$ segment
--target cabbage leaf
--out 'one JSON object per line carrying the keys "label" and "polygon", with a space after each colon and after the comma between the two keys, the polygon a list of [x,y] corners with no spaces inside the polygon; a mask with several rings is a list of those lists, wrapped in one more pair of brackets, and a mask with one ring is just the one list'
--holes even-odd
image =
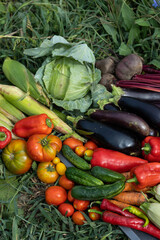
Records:
{"label": "cabbage leaf", "polygon": [[95,57],[93,51],[88,47],[86,43],[82,42],[76,43],[69,43],[67,40],[60,36],[54,36],[51,40],[45,39],[39,47],[25,50],[24,53],[35,58],[42,57],[46,56],[46,60],[42,64],[42,65],[37,71],[35,75],[36,81],[42,86],[44,91],[50,99],[52,103],[68,111],[78,110],[83,113],[87,111],[92,104],[95,105],[99,99],[103,99],[108,96],[109,92],[103,87],[99,86],[101,84],[98,84],[101,78],[101,71],[95,68]]}

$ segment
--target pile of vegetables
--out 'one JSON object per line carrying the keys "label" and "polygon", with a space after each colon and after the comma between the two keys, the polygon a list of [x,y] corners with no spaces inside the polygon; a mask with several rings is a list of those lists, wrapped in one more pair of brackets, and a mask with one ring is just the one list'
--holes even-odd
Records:
{"label": "pile of vegetables", "polygon": [[[77,225],[84,225],[89,219],[93,221],[98,220],[139,230],[150,234],[160,240],[160,225],[159,221],[160,195],[159,191],[160,177],[160,139],[159,135],[160,123],[160,109],[155,103],[159,98],[159,92],[150,88],[146,88],[145,79],[150,78],[151,84],[156,83],[159,77],[159,70],[145,66],[142,58],[135,54],[131,54],[121,59],[110,57],[96,62],[93,52],[85,43],[70,43],[60,36],[54,36],[51,40],[45,39],[39,47],[25,50],[24,54],[37,58],[47,56],[35,75],[21,63],[8,57],[3,62],[3,72],[10,84],[0,84],[0,145],[3,168],[15,177],[23,175],[33,171],[38,181],[45,183],[44,194],[45,203],[49,206],[55,206],[62,216],[70,218]],[[141,83],[142,90],[132,89],[132,84],[135,80]],[[62,155],[72,166],[67,166],[61,159]],[[153,77],[145,73],[148,71],[155,72]],[[125,85],[126,81],[132,83]],[[2,180],[6,180],[5,175]]]}

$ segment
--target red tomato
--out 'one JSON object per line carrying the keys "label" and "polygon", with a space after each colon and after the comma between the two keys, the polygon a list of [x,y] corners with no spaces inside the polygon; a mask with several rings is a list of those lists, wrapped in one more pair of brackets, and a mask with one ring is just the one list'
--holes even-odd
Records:
{"label": "red tomato", "polygon": [[[93,221],[99,220],[101,218],[101,214],[99,214],[95,212],[89,212],[88,214],[90,219]],[[94,206],[90,208],[93,209],[94,211],[94,209],[101,212],[101,210],[98,206]]]}
{"label": "red tomato", "polygon": [[74,198],[73,198],[71,194],[71,190],[69,190],[68,193],[68,201],[70,202],[72,202],[76,199]]}
{"label": "red tomato", "polygon": [[81,200],[75,199],[73,203],[73,205],[76,210],[83,211],[87,209],[90,203],[90,201],[86,200]]}
{"label": "red tomato", "polygon": [[87,148],[84,146],[78,146],[75,148],[75,152],[78,156],[83,157],[84,156],[84,152],[85,152]]}
{"label": "red tomato", "polygon": [[37,170],[37,175],[40,180],[45,183],[53,183],[58,179],[59,175],[57,172],[55,168],[55,165],[51,162],[42,162],[40,163],[39,164]]}
{"label": "red tomato", "polygon": [[73,222],[78,225],[83,225],[85,220],[85,218],[81,212],[79,211],[77,211],[73,213],[72,218]]}
{"label": "red tomato", "polygon": [[47,204],[51,205],[55,205],[57,206],[63,203],[67,200],[67,193],[65,189],[60,186],[52,186],[48,188],[45,192],[45,199],[47,203]]}
{"label": "red tomato", "polygon": [[5,165],[9,172],[13,173],[18,175],[26,173],[31,168],[33,160],[29,157],[26,151],[26,141],[21,139],[15,139],[17,140],[13,140],[3,149],[2,154],[2,158]]}
{"label": "red tomato", "polygon": [[60,152],[62,147],[62,143],[61,139],[57,136],[55,135],[51,135],[52,137],[51,136],[51,141],[54,142],[55,146],[56,144],[56,148],[57,152]]}
{"label": "red tomato", "polygon": [[66,189],[67,190],[68,190],[72,189],[75,184],[74,182],[70,180],[64,175],[60,177],[59,181],[59,185]]}
{"label": "red tomato", "polygon": [[48,162],[52,161],[55,157],[58,150],[57,149],[57,145],[55,142],[55,136],[53,135],[48,135],[50,136],[43,134],[36,134],[31,136],[30,136],[27,142],[27,151],[29,156],[34,160],[40,162]]}
{"label": "red tomato", "polygon": [[65,216],[69,217],[73,215],[74,211],[74,209],[72,205],[68,203],[63,203],[59,205],[58,210],[60,211],[63,216]]}
{"label": "red tomato", "polygon": [[69,138],[68,138],[63,141],[63,145],[67,145],[74,151],[77,146],[82,146],[83,144],[83,142],[75,138],[71,137]]}
{"label": "red tomato", "polygon": [[84,145],[87,149],[94,150],[99,147],[94,143],[95,142],[89,141],[84,144]]}

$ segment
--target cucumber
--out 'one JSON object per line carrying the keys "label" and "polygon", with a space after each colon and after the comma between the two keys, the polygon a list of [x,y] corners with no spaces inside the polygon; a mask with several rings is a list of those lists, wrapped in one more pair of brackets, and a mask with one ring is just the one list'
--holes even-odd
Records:
{"label": "cucumber", "polygon": [[122,174],[112,170],[98,166],[94,166],[91,170],[91,174],[95,177],[103,181],[103,182],[110,183],[117,182],[115,181],[121,180],[125,180],[124,174],[123,176]]}
{"label": "cucumber", "polygon": [[65,173],[66,177],[70,180],[71,180],[76,183],[81,185],[90,186],[97,186],[104,185],[104,183],[99,179],[84,171],[76,168],[74,167],[68,167]]}
{"label": "cucumber", "polygon": [[116,182],[115,183],[103,185],[104,186],[84,186],[80,185],[78,186],[74,186],[71,191],[71,193],[72,197],[73,197],[80,200],[90,200],[88,201],[100,200],[105,199],[103,198],[109,199],[115,196],[121,192],[122,192],[125,186],[125,181],[121,180]]}
{"label": "cucumber", "polygon": [[82,170],[89,170],[91,169],[91,165],[87,163],[84,159],[80,157],[67,145],[63,145],[62,148],[62,152],[64,157],[71,163],[78,168]]}

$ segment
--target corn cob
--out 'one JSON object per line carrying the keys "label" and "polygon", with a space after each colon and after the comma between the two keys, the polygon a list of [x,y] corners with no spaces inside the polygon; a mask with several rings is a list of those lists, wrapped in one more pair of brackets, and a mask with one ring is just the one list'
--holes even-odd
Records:
{"label": "corn cob", "polygon": [[0,114],[0,120],[1,120],[6,123],[10,126],[13,127],[14,125],[8,118],[1,113]]}
{"label": "corn cob", "polygon": [[71,127],[69,126],[56,115],[55,113],[45,106],[41,104],[30,96],[26,95],[25,94],[23,91],[18,88],[14,86],[0,84],[0,94],[2,94],[7,101],[11,103],[17,108],[21,111],[28,115],[36,115],[40,114],[45,113],[51,118],[54,125],[55,130],[66,135],[75,137],[75,138],[79,139],[84,142],[86,140],[85,139],[73,131]]}
{"label": "corn cob", "polygon": [[12,139],[19,139],[19,137],[18,137],[12,133],[12,126],[8,124],[0,119],[0,126],[2,126],[6,128],[10,131],[11,131],[12,135]]}
{"label": "corn cob", "polygon": [[18,109],[10,103],[0,94],[0,113],[1,113],[9,119],[14,123],[18,122],[16,121],[23,119],[21,118],[25,118],[25,115]]}
{"label": "corn cob", "polygon": [[[19,62],[8,57],[7,57],[4,62],[2,68],[5,75],[8,80],[14,85],[19,88],[27,94],[25,95],[29,95],[41,103],[49,107],[49,100],[42,88],[38,83],[36,83],[34,76],[24,65]],[[51,110],[57,114],[61,119],[65,121],[66,115],[56,109]]]}
{"label": "corn cob", "polygon": [[8,57],[7,57],[4,62],[2,68],[5,75],[8,80],[14,85],[20,88],[21,90],[30,95],[38,101],[48,106],[49,106],[49,100],[45,94],[42,88],[39,84],[37,84],[34,78],[34,76],[24,65],[19,62]]}

